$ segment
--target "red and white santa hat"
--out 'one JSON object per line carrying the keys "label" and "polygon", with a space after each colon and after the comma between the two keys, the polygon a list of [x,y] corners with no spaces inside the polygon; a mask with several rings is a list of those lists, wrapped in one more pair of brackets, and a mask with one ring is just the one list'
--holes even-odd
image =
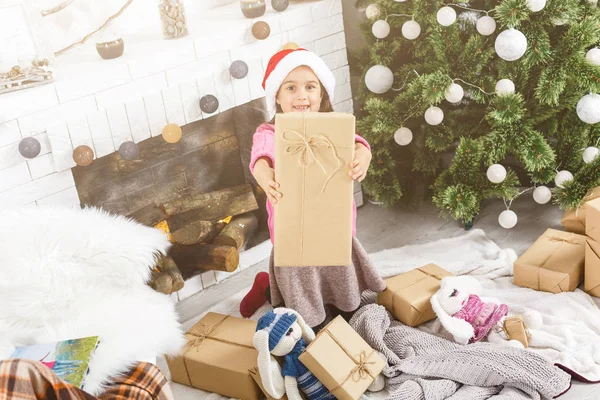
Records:
{"label": "red and white santa hat", "polygon": [[333,103],[335,84],[335,78],[332,72],[321,58],[314,53],[302,48],[285,49],[278,52],[272,56],[268,63],[263,81],[262,86],[266,93],[266,102],[270,120],[276,115],[276,97],[279,89],[284,80],[291,71],[300,66],[304,65],[310,67],[318,78],[327,92],[332,103]]}

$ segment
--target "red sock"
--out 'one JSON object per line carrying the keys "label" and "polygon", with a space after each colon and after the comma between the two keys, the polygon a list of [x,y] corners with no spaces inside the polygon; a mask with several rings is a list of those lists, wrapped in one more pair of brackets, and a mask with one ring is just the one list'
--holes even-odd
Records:
{"label": "red sock", "polygon": [[266,294],[266,290],[269,285],[269,274],[266,272],[261,272],[256,275],[252,288],[240,303],[240,313],[245,318],[249,318],[263,305],[267,302]]}

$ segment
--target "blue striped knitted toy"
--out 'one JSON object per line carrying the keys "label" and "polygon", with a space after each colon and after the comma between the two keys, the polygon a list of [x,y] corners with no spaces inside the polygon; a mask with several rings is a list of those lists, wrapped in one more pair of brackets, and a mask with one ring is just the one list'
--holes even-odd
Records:
{"label": "blue striped knitted toy", "polygon": [[[269,312],[259,319],[254,338],[254,344],[259,352],[258,365],[265,389],[275,398],[280,398],[286,391],[284,377],[295,377],[297,388],[301,390],[309,400],[334,400],[335,398],[321,382],[300,362],[298,358],[307,345],[303,336],[307,337],[310,342],[314,337],[314,333],[304,322],[298,313],[289,309],[279,308]],[[277,362],[272,359],[271,354],[284,357],[284,365],[280,372]],[[300,400],[299,393],[291,393],[287,389],[288,400]]]}

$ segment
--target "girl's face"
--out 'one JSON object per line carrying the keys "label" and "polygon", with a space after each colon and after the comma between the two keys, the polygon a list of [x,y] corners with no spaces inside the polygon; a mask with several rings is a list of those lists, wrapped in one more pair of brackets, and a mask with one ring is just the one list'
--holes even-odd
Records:
{"label": "girl's face", "polygon": [[323,95],[321,86],[317,77],[309,66],[299,66],[290,72],[279,89],[276,100],[284,113],[293,112],[318,112],[320,108],[321,102]]}

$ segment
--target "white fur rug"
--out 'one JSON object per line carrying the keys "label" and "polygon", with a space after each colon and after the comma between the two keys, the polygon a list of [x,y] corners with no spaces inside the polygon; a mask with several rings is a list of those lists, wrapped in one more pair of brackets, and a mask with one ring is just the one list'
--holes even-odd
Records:
{"label": "white fur rug", "polygon": [[146,227],[122,217],[112,216],[100,210],[45,207],[27,207],[20,209],[0,212],[0,253],[3,257],[0,266],[0,359],[9,358],[16,346],[43,343],[88,336],[99,336],[100,343],[90,363],[90,371],[84,389],[92,394],[99,394],[107,377],[124,371],[131,364],[137,361],[152,360],[163,354],[176,354],[184,342],[174,305],[169,297],[154,291],[145,284],[155,263],[155,255],[167,251],[169,243],[165,235],[158,230]]}
{"label": "white fur rug", "polygon": [[[591,380],[600,380],[600,310],[598,306],[600,299],[594,299],[579,289],[574,292],[555,295],[518,287],[512,284],[513,264],[517,257],[516,253],[511,249],[501,249],[479,229],[475,229],[462,236],[441,240],[427,244],[406,246],[382,251],[370,255],[384,277],[390,277],[429,263],[435,263],[457,275],[468,274],[479,278],[486,289],[485,297],[492,297],[503,300],[516,315],[532,309],[542,314],[544,324],[538,331],[534,331],[530,351],[538,352],[553,362],[562,364]],[[189,400],[200,397],[207,400],[221,400],[225,397],[181,385],[172,384],[177,400]],[[238,306],[248,289],[236,294],[209,310],[239,317]],[[385,399],[386,391],[377,393],[368,393],[360,399]],[[257,319],[268,310],[270,306],[264,306],[251,319]],[[265,260],[255,267],[265,269],[268,260]],[[422,326],[427,331],[433,324]],[[161,367],[166,368],[163,362]]]}

